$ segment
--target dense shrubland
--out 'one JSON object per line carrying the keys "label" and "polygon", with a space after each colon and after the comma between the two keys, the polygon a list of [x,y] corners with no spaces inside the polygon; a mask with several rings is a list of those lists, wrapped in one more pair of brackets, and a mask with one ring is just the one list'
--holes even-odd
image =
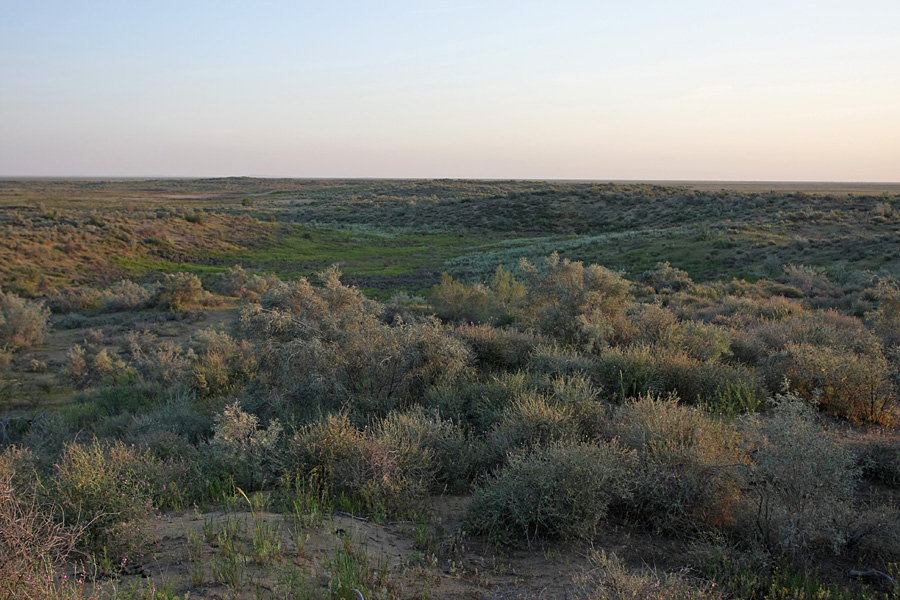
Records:
{"label": "dense shrubland", "polygon": [[[634,276],[553,254],[541,260],[522,260],[516,268],[499,267],[482,283],[446,275],[422,297],[402,293],[380,303],[345,281],[337,267],[287,282],[232,266],[212,277],[173,271],[141,284],[123,279],[103,289],[78,285],[47,290],[43,302],[0,292],[0,354],[10,363],[41,342],[49,324],[79,330],[54,383],[71,391],[73,400],[42,416],[5,429],[0,465],[0,527],[22,543],[0,559],[30,578],[0,583],[0,597],[41,597],[33,582],[75,551],[88,560],[116,564],[146,544],[146,522],[160,511],[210,505],[238,493],[269,492],[277,509],[303,505],[383,519],[426,519],[435,494],[472,494],[464,529],[495,544],[538,546],[555,541],[591,542],[606,527],[630,529],[697,544],[697,571],[688,574],[626,573],[615,557],[597,553],[577,584],[587,598],[600,592],[614,598],[666,588],[675,597],[770,597],[786,571],[811,573],[821,559],[888,569],[900,556],[899,510],[889,497],[900,484],[897,395],[900,330],[900,292],[891,278],[860,278],[858,285],[840,285],[820,269],[790,265],[772,279],[695,282],[688,273],[665,261]],[[195,327],[190,336],[159,335],[160,327],[121,326],[129,321],[178,326],[210,306],[240,306],[240,320],[232,329]],[[199,227],[217,218],[194,213],[164,217]],[[741,587],[741,561],[754,562],[755,588]]]}

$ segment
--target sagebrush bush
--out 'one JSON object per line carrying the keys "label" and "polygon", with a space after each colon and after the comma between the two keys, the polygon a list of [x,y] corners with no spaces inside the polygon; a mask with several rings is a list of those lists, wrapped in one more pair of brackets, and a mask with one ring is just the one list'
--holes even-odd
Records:
{"label": "sagebrush bush", "polygon": [[673,267],[667,261],[657,263],[654,269],[646,271],[636,278],[642,283],[652,288],[657,293],[676,292],[689,290],[694,287],[694,282],[686,271]]}
{"label": "sagebrush bush", "polygon": [[186,350],[180,345],[170,341],[159,341],[153,336],[146,335],[128,334],[125,338],[127,350],[130,355],[130,364],[140,375],[145,381],[156,382],[168,387],[187,380],[189,366],[195,357],[192,352]]}
{"label": "sagebrush bush", "polygon": [[616,410],[610,422],[608,434],[624,447],[633,449],[637,454],[637,468],[634,473],[633,497],[629,510],[644,523],[678,535],[695,530],[715,530],[732,522],[740,496],[742,465],[747,461],[739,445],[739,436],[733,428],[716,420],[697,408],[682,405],[673,397],[644,396],[631,400]]}
{"label": "sagebrush bush", "polygon": [[225,407],[214,419],[213,437],[204,449],[205,458],[204,466],[209,476],[224,480],[230,478],[235,485],[249,492],[267,488],[277,479],[280,454],[279,444],[283,430],[281,424],[275,419],[265,428],[261,428],[258,417],[242,410],[237,401]]}
{"label": "sagebrush bush", "polygon": [[764,367],[765,376],[770,388],[775,388],[787,381],[794,393],[809,402],[817,403],[823,409],[832,414],[858,422],[889,423],[893,418],[893,412],[896,400],[895,391],[890,378],[892,372],[886,358],[881,353],[859,354],[838,348],[801,343],[790,343],[783,351],[771,356]]}
{"label": "sagebrush bush", "polygon": [[629,293],[630,283],[619,274],[598,265],[592,265],[585,267],[583,263],[566,259],[561,260],[555,252],[545,260],[541,270],[523,259],[520,267],[525,279],[527,293],[517,316],[525,324],[534,328],[542,334],[555,338],[565,344],[571,344],[587,349],[605,346],[618,329],[625,326],[624,315],[631,301]]}
{"label": "sagebrush bush", "polygon": [[528,332],[522,332],[515,329],[500,329],[485,325],[468,325],[458,326],[454,331],[455,335],[462,339],[471,350],[475,364],[484,370],[499,369],[518,369],[524,367],[533,351],[544,340]]}
{"label": "sagebrush bush", "polygon": [[478,487],[467,515],[467,525],[472,532],[486,535],[496,544],[508,544],[520,541],[532,542],[545,539],[565,539],[588,538],[596,534],[597,528],[607,518],[611,505],[619,505],[629,501],[633,490],[634,455],[614,443],[595,443],[559,442],[546,447],[535,448],[511,456],[507,465]]}
{"label": "sagebrush bush", "polygon": [[218,397],[234,393],[255,375],[257,368],[257,360],[251,343],[245,340],[237,341],[227,334],[208,329],[198,332],[192,339],[193,344],[190,369],[190,385],[196,388],[200,397]]}
{"label": "sagebrush bush", "polygon": [[503,464],[510,453],[526,448],[546,446],[559,441],[576,441],[579,437],[578,425],[572,408],[535,393],[529,393],[521,396],[505,409],[486,440],[484,448],[486,466],[491,467]]}
{"label": "sagebrush bush", "polygon": [[887,348],[900,345],[900,288],[896,283],[881,279],[874,294],[878,301],[878,308],[866,314],[866,318],[872,322],[874,328]]}
{"label": "sagebrush bush", "polygon": [[14,294],[0,291],[0,351],[16,351],[34,346],[41,343],[48,328],[48,321],[50,312],[41,301],[28,301]]}
{"label": "sagebrush bush", "polygon": [[570,347],[563,347],[556,344],[542,344],[535,347],[531,354],[527,365],[530,370],[549,376],[586,376],[593,379],[598,377],[598,363],[595,356],[588,354],[582,353]]}
{"label": "sagebrush bush", "polygon": [[63,368],[63,374],[76,389],[83,389],[97,384],[104,381],[113,382],[127,373],[125,362],[121,360],[115,352],[111,352],[107,349],[94,346],[83,346],[75,344],[66,354],[67,361]]}
{"label": "sagebrush bush", "polygon": [[414,439],[404,436],[397,427],[390,426],[379,435],[370,431],[363,432],[352,425],[346,413],[329,415],[320,421],[302,426],[290,437],[285,461],[285,481],[290,485],[297,482],[329,498],[344,498],[365,512],[386,516],[420,516],[429,502],[428,492],[434,487],[435,462],[431,449],[410,444]]}
{"label": "sagebrush bush", "polygon": [[65,523],[84,523],[85,530],[78,542],[80,547],[91,553],[105,552],[118,559],[145,546],[149,535],[146,529],[146,519],[153,513],[155,506],[171,504],[172,494],[177,494],[180,464],[164,463],[145,450],[118,442],[106,444],[96,439],[86,444],[74,442],[65,446],[56,464],[51,484],[51,500],[58,508]]}
{"label": "sagebrush bush", "polygon": [[514,319],[514,315],[525,298],[525,287],[500,265],[498,267],[489,286],[480,283],[464,284],[446,273],[442,275],[441,282],[433,287],[428,296],[435,313],[439,318],[457,323],[489,323],[505,324]]}
{"label": "sagebrush bush", "polygon": [[201,301],[204,291],[199,277],[195,274],[181,272],[177,273],[166,273],[160,281],[154,297],[155,304],[161,308],[175,312],[181,312]]}
{"label": "sagebrush bush", "polygon": [[465,491],[472,476],[473,454],[471,445],[459,425],[449,420],[442,419],[437,411],[432,412],[417,406],[404,412],[393,411],[374,428],[374,437],[395,449],[402,469],[409,470],[405,465],[409,463],[422,471],[429,493],[456,492]]}
{"label": "sagebrush bush", "polygon": [[75,549],[76,541],[82,533],[84,525],[75,523],[60,523],[53,520],[52,508],[46,501],[39,498],[40,493],[38,481],[31,472],[34,467],[29,452],[9,446],[0,455],[0,600],[41,600],[52,597],[55,586],[55,570]]}
{"label": "sagebrush bush", "polygon": [[218,292],[225,295],[242,298],[254,299],[268,291],[280,281],[272,275],[262,276],[254,274],[250,275],[239,265],[234,265],[216,277],[215,287]]}
{"label": "sagebrush bush", "polygon": [[109,289],[102,292],[102,303],[101,310],[108,312],[126,311],[140,308],[149,303],[155,292],[154,287],[149,285],[146,286],[138,284],[130,280],[124,279],[112,285]]}
{"label": "sagebrush bush", "polygon": [[470,356],[465,345],[433,319],[392,326],[381,321],[382,309],[378,304],[363,297],[358,289],[341,285],[338,270],[321,273],[322,287],[315,288],[304,279],[288,284],[280,284],[262,298],[262,305],[249,307],[242,312],[242,329],[256,344],[260,362],[260,372],[271,387],[298,398],[313,398],[327,409],[337,408],[350,396],[359,398],[357,405],[367,413],[385,414],[395,408],[405,408],[419,402],[428,388],[449,382],[468,373]]}
{"label": "sagebrush bush", "polygon": [[841,551],[848,539],[848,525],[854,490],[860,473],[855,457],[846,447],[839,445],[822,430],[813,408],[796,395],[780,395],[771,415],[752,422],[748,436],[753,442],[754,462],[749,469],[751,487],[745,503],[748,510],[742,529],[744,534],[758,538],[772,552],[793,557],[817,548],[833,552]]}

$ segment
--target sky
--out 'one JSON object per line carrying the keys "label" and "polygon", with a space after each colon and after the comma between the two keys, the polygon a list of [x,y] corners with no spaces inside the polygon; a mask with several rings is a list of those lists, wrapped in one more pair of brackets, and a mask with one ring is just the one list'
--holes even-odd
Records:
{"label": "sky", "polygon": [[390,1],[179,1],[0,0],[0,176],[193,177],[225,176],[649,180],[830,181],[900,182],[900,0],[720,0]]}

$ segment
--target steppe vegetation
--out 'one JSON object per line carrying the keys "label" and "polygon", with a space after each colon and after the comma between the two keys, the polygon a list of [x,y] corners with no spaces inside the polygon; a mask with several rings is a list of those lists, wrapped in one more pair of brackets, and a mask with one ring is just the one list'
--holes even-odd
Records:
{"label": "steppe vegetation", "polygon": [[900,189],[834,194],[755,190],[730,191],[628,184],[514,182],[238,180],[0,181],[0,599],[355,598],[357,589],[367,598],[668,598],[827,599],[896,597],[900,570],[900,405]]}

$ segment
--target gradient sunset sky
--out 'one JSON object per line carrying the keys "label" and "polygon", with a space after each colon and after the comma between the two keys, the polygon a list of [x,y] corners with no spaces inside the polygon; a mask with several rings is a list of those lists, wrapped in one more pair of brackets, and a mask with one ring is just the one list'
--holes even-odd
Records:
{"label": "gradient sunset sky", "polygon": [[514,1],[304,2],[0,0],[0,176],[187,176],[396,177],[814,181],[900,181],[900,0],[812,1]]}

